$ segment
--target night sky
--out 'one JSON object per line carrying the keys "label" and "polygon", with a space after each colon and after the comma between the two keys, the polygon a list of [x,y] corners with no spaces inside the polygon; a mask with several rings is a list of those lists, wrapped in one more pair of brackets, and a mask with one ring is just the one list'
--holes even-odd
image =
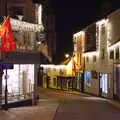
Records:
{"label": "night sky", "polygon": [[[64,54],[67,53],[72,53],[73,51],[72,35],[78,31],[79,31],[85,27],[93,22],[94,22],[104,17],[103,13],[101,9],[101,7],[105,2],[109,1],[110,5],[111,6],[107,8],[111,8],[111,10],[115,9],[120,7],[120,0],[51,0],[51,6],[54,10],[55,11],[56,23],[57,41],[57,53],[56,60],[59,61],[63,60],[64,58]],[[105,8],[106,10],[106,7]]]}
{"label": "night sky", "polygon": [[99,3],[94,0],[74,0],[74,3],[73,0],[62,0],[56,1],[58,0],[52,0],[52,7],[54,8],[56,15],[56,22],[57,40],[57,53],[58,53],[60,57],[56,57],[58,58],[58,61],[65,58],[63,58],[65,53],[72,53],[73,49],[72,38],[73,33],[77,31],[79,31],[87,25],[91,23],[97,19],[98,19],[99,16],[96,16],[99,14],[100,10]]}

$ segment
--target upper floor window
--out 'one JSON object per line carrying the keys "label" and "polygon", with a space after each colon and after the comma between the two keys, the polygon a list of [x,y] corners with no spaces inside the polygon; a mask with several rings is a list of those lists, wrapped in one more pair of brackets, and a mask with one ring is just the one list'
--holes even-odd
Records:
{"label": "upper floor window", "polygon": [[93,62],[96,62],[96,56],[93,56]]}
{"label": "upper floor window", "polygon": [[105,59],[105,52],[104,47],[101,52],[102,52],[101,55],[101,59]]}
{"label": "upper floor window", "polygon": [[116,48],[116,59],[119,59],[119,48]]}
{"label": "upper floor window", "polygon": [[23,15],[24,7],[9,7],[8,9],[8,13],[11,17],[16,18],[18,19],[17,15]]}
{"label": "upper floor window", "polygon": [[114,51],[112,49],[110,52],[110,56],[109,57],[110,59],[114,59]]}
{"label": "upper floor window", "polygon": [[101,29],[101,34],[104,35],[105,33],[105,24],[102,24]]}

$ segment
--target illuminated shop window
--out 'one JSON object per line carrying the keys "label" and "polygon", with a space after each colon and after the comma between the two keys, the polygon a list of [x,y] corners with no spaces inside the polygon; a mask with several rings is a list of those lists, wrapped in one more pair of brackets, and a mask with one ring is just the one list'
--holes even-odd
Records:
{"label": "illuminated shop window", "polygon": [[[19,64],[21,65],[15,64],[13,68],[14,69],[8,69],[7,72],[7,77],[8,93],[8,102],[16,101],[21,100],[26,98],[24,97],[29,98],[30,98],[32,93],[34,89],[34,64]],[[6,74],[4,73],[6,73],[4,69],[3,79],[2,77],[3,81],[2,79],[2,94],[4,98],[5,84],[5,80]]]}
{"label": "illuminated shop window", "polygon": [[91,85],[91,81],[92,83],[91,78],[91,71],[86,71],[84,75],[85,83],[86,85],[90,87]]}
{"label": "illuminated shop window", "polygon": [[102,93],[103,93],[107,94],[108,92],[108,74],[106,73],[100,73],[100,77],[99,75],[100,79],[100,88],[102,89]]}
{"label": "illuminated shop window", "polygon": [[97,25],[96,30],[96,47],[98,50],[99,46],[99,27]]}

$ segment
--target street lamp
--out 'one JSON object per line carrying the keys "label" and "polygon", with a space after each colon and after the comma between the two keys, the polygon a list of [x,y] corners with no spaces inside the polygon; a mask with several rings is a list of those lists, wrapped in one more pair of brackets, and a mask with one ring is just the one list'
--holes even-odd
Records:
{"label": "street lamp", "polygon": [[65,58],[69,58],[71,56],[69,54],[65,54]]}
{"label": "street lamp", "polygon": [[8,110],[8,95],[7,97],[8,93],[7,80],[8,75],[7,77],[7,67],[6,69],[5,82],[5,108],[3,109]]}

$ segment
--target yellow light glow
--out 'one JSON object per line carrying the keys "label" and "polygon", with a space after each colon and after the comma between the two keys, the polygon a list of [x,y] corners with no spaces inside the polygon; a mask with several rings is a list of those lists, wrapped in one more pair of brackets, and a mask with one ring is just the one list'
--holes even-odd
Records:
{"label": "yellow light glow", "polygon": [[70,62],[66,65],[66,75],[72,75],[72,63],[73,63],[71,58]]}
{"label": "yellow light glow", "polygon": [[67,59],[70,55],[69,54],[65,54],[65,56]]}

